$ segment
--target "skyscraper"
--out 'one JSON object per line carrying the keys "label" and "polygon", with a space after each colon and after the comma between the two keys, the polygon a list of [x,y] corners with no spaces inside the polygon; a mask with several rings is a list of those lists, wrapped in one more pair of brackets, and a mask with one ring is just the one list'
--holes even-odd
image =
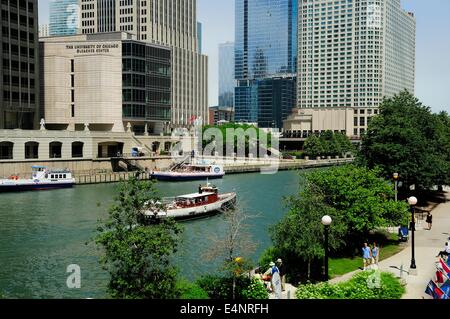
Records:
{"label": "skyscraper", "polygon": [[377,107],[384,97],[390,97],[404,89],[414,93],[415,73],[415,19],[413,14],[404,11],[399,0],[343,0],[339,1],[333,0],[310,1],[301,0],[299,7],[299,41],[298,50],[299,54],[298,85],[298,103],[301,108],[336,107]]}
{"label": "skyscraper", "polygon": [[197,33],[198,51],[201,55],[202,53],[203,35],[203,27],[202,23],[198,22],[197,23]]}
{"label": "skyscraper", "polygon": [[172,87],[172,126],[183,126],[192,124],[194,120],[201,117],[207,124],[208,116],[208,89],[207,80],[208,76],[207,57],[199,53],[198,43],[197,0],[156,0],[152,1],[146,0],[130,0],[126,1],[112,0],[81,0],[81,25],[82,33],[89,33],[119,31],[124,31],[135,34],[138,40],[146,41],[151,43],[168,46],[172,49],[172,70],[173,74]]}
{"label": "skyscraper", "polygon": [[235,48],[233,42],[227,42],[219,45],[219,106],[224,107],[234,107],[234,100],[235,78],[234,71],[235,63],[234,54]]}
{"label": "skyscraper", "polygon": [[2,27],[0,31],[0,37],[3,41],[0,57],[2,64],[0,67],[0,129],[32,129],[38,127],[39,111],[39,78],[38,74],[39,66],[38,51],[38,8],[37,1],[26,1],[10,0],[1,2],[2,20]]}
{"label": "skyscraper", "polygon": [[[235,77],[237,81],[237,86],[235,90],[235,99],[236,121],[255,122],[264,127],[273,122],[281,123],[280,112],[276,111],[270,114],[262,111],[258,97],[262,95],[261,89],[257,87],[262,79],[266,88],[270,79],[282,77],[294,81],[297,69],[297,24],[298,0],[236,0],[235,15],[236,42],[235,46]],[[262,112],[266,114],[265,119],[261,119]],[[295,89],[291,94],[295,98]],[[275,93],[271,90],[265,92]],[[272,98],[266,96],[268,101]],[[272,120],[266,119],[268,115]],[[294,103],[289,108],[295,107]]]}
{"label": "skyscraper", "polygon": [[78,0],[54,0],[50,2],[49,9],[49,35],[54,36],[73,35],[78,33],[79,27],[79,9]]}

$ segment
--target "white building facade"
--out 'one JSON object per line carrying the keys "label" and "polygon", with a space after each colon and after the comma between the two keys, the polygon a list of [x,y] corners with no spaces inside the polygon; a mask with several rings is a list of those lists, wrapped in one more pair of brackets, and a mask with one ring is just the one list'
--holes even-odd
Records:
{"label": "white building facade", "polygon": [[131,0],[126,1],[114,0],[80,0],[81,10],[81,32],[85,34],[101,32],[123,31],[135,34],[138,40],[171,47],[172,51],[173,78],[172,87],[173,88],[172,123],[174,127],[191,125],[197,119],[202,118],[204,123],[208,123],[208,57],[199,53],[197,14],[197,0],[191,0]]}
{"label": "white building facade", "polygon": [[416,23],[414,14],[402,10],[400,0],[301,0],[299,4],[298,79],[298,108],[345,108],[354,107],[369,108],[378,107],[384,97],[390,97],[406,89],[413,94],[415,89],[415,45]]}

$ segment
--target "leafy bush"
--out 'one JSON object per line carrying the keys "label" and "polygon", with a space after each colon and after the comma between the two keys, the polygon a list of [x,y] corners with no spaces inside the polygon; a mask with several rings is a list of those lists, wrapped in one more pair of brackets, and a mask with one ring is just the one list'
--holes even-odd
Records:
{"label": "leafy bush", "polygon": [[399,279],[395,278],[391,273],[378,273],[380,276],[380,280],[377,284],[377,273],[374,271],[370,272],[365,272],[357,274],[349,281],[337,284],[331,285],[327,283],[300,285],[296,293],[297,299],[400,299],[405,292],[405,288],[401,283]]}
{"label": "leafy bush", "polygon": [[208,293],[203,289],[195,283],[191,283],[185,280],[182,280],[177,283],[177,289],[180,291],[181,295],[180,294],[180,299],[189,299],[194,300],[209,299]]}
{"label": "leafy bush", "polygon": [[242,293],[242,297],[245,299],[257,300],[268,299],[269,295],[263,283],[261,283],[258,279],[254,278],[253,278],[251,283],[248,287],[243,289]]}
{"label": "leafy bush", "polygon": [[[197,280],[196,284],[205,291],[208,293],[209,298],[222,300],[227,299],[232,299],[233,295],[233,278],[225,276],[217,275],[206,275]],[[250,286],[252,282],[250,278],[241,276],[236,279],[235,295],[236,299],[247,299],[241,293]]]}
{"label": "leafy bush", "polygon": [[272,246],[263,251],[263,252],[260,257],[259,260],[258,264],[261,271],[264,272],[270,267],[270,262],[275,262],[281,256],[277,248]]}

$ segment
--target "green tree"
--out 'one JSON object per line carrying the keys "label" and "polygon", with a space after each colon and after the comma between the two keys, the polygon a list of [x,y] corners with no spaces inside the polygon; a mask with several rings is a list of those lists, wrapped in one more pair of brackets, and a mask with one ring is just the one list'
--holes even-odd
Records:
{"label": "green tree", "polygon": [[324,228],[321,223],[322,216],[327,215],[332,217],[333,223],[330,229],[330,251],[335,256],[353,254],[369,236],[371,231],[384,226],[396,226],[406,224],[409,216],[407,204],[403,202],[397,202],[393,200],[394,192],[390,183],[377,176],[380,172],[361,167],[349,165],[322,170],[317,170],[306,173],[302,192],[287,199],[289,210],[288,214],[270,230],[271,236],[275,246],[273,250],[267,252],[260,262],[265,262],[267,258],[275,252],[285,259],[289,275],[294,277],[290,279],[307,280],[317,278],[321,275],[322,259],[324,254],[323,243],[323,234]]}
{"label": "green tree", "polygon": [[311,135],[305,142],[304,146],[304,150],[307,155],[308,156],[312,158],[316,158],[316,157],[324,155],[325,151],[323,144],[320,139],[317,135]]}
{"label": "green tree", "polygon": [[324,228],[321,222],[322,217],[326,215],[332,216],[334,220],[333,226],[330,233],[330,245],[331,249],[336,250],[340,248],[343,243],[342,239],[346,230],[346,226],[337,213],[335,209],[326,204],[323,195],[319,193],[313,185],[307,185],[304,191],[297,196],[292,196],[287,199],[287,203],[289,211],[286,217],[270,229],[271,236],[276,248],[275,251],[280,254],[286,259],[288,267],[293,271],[293,266],[298,262],[294,259],[299,259],[307,265],[306,276],[308,280],[311,278],[311,269],[314,262],[324,257]]}
{"label": "green tree", "polygon": [[354,153],[354,148],[349,138],[345,134],[339,133],[334,132],[329,130],[322,133],[318,136],[316,135],[312,135],[305,141],[304,150],[307,155],[311,157],[324,156],[341,156],[345,155],[349,153]]}
{"label": "green tree", "polygon": [[114,204],[109,211],[109,218],[98,229],[98,234],[96,238],[96,243],[103,248],[103,255],[101,259],[101,264],[110,274],[108,289],[113,298],[128,299],[164,299],[177,298],[179,294],[177,287],[177,269],[171,265],[170,258],[176,252],[182,230],[180,226],[173,220],[165,220],[158,224],[150,225],[143,213],[148,210],[157,211],[161,208],[160,199],[152,182],[142,182],[132,178],[129,182],[123,182],[119,187],[119,192]]}
{"label": "green tree", "polygon": [[325,203],[329,206],[335,209],[345,222],[349,233],[358,238],[362,238],[370,231],[379,227],[392,226],[397,226],[406,222],[408,215],[408,208],[405,202],[394,202],[394,191],[390,183],[379,177],[379,171],[353,165],[347,165],[345,166],[335,167],[325,170],[317,170],[307,175],[307,182],[314,187],[323,195]]}
{"label": "green tree", "polygon": [[380,115],[372,119],[369,125],[367,134],[363,137],[361,155],[363,162],[371,168],[380,167],[383,177],[390,177],[395,173],[399,173],[401,181],[408,187],[414,185],[418,189],[428,189],[447,179],[448,175],[448,149],[442,145],[448,145],[448,129],[444,129],[448,122],[448,116],[442,115],[441,120],[417,99],[406,90],[392,98],[384,100],[380,107]]}

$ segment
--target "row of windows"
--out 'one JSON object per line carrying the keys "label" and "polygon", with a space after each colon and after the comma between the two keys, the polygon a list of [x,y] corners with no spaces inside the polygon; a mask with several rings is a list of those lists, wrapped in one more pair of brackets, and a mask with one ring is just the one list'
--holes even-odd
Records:
{"label": "row of windows", "polygon": [[27,26],[31,28],[34,27],[34,18],[21,15],[17,16],[17,13],[11,12],[6,11],[8,10],[2,10],[2,22],[7,22],[9,19],[9,22],[13,24],[17,24],[19,23],[23,26]]}
{"label": "row of windows", "polygon": [[35,79],[26,77],[19,78],[18,76],[10,76],[6,74],[4,74],[3,77],[3,84],[6,85],[19,86],[20,83],[22,87],[28,87],[28,83],[30,88],[34,88],[35,86]]}
{"label": "row of windows", "polygon": [[6,91],[6,89],[3,93],[3,101],[7,101],[27,103],[35,104],[35,94],[22,93]]}
{"label": "row of windows", "polygon": [[[32,1],[20,0],[19,0],[18,5],[19,3],[19,8],[22,10],[26,10],[27,12],[31,14],[34,13],[34,5]],[[6,6],[8,6],[8,5],[12,8],[17,8],[17,1],[3,0],[2,0],[2,4]],[[27,9],[27,5],[28,3],[28,7]]]}
{"label": "row of windows", "polygon": [[[35,72],[35,65],[32,63],[29,64],[25,62],[18,63],[20,62],[16,60],[3,59],[3,69],[9,69],[11,66],[11,70],[15,71],[26,72],[32,74],[36,73]],[[19,70],[19,66],[20,64],[20,68]]]}

